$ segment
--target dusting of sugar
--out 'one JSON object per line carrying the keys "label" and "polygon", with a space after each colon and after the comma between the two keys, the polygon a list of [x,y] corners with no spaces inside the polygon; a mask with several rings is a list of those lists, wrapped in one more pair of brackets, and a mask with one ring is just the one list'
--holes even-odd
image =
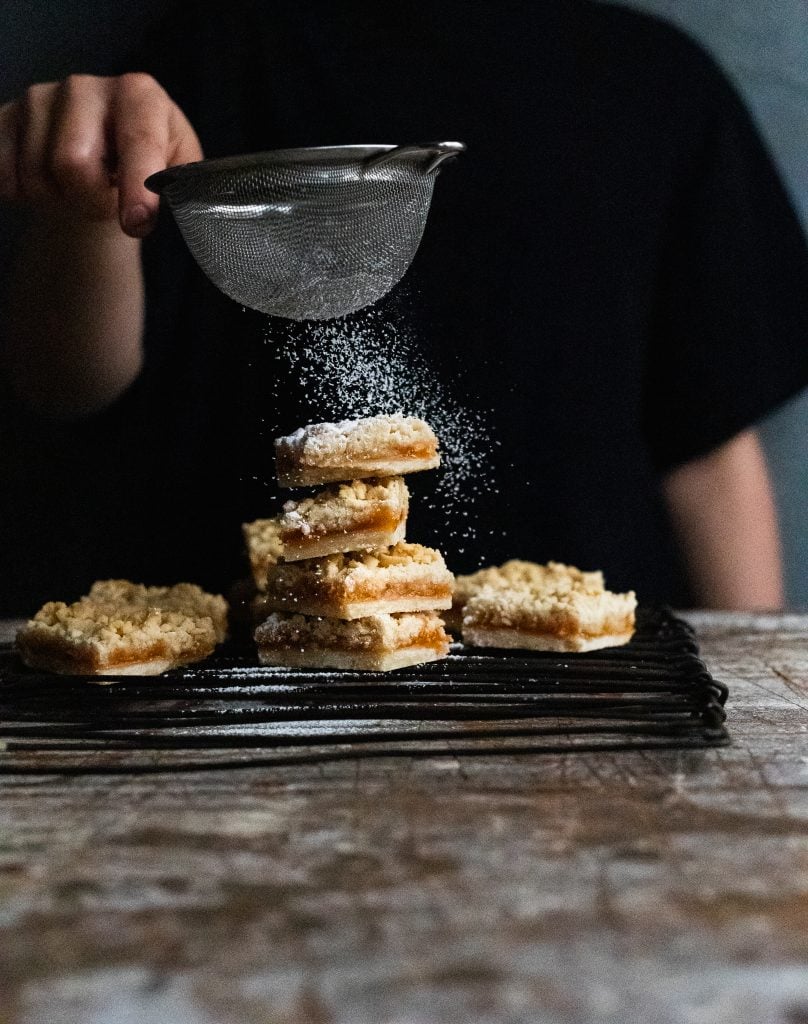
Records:
{"label": "dusting of sugar", "polygon": [[370,433],[381,440],[408,441],[417,439],[434,443],[435,437],[429,426],[421,419],[396,414],[346,419],[335,423],[326,422],[308,425],[304,428],[299,428],[291,435],[278,439],[287,445],[299,449],[301,453],[311,454],[319,452],[332,453],[335,447],[345,447],[358,432],[366,435]]}
{"label": "dusting of sugar", "polygon": [[[161,730],[161,734],[180,738],[192,736],[218,738],[225,736],[261,737],[270,740],[299,737],[309,738],[319,736],[361,736],[390,724],[382,720],[360,718],[354,719],[314,719],[304,718],[300,720],[285,720],[239,724],[231,724],[219,723],[209,726],[204,725],[182,726]],[[397,721],[392,727],[398,727]]]}
{"label": "dusting of sugar", "polygon": [[421,502],[440,517],[447,533],[461,543],[477,540],[482,532],[494,532],[481,526],[473,507],[476,499],[500,490],[491,473],[491,453],[499,444],[492,431],[492,411],[464,405],[454,392],[463,370],[458,366],[453,385],[441,378],[422,347],[405,309],[385,303],[383,307],[371,307],[344,319],[310,323],[302,333],[297,325],[284,332],[275,328],[267,338],[304,391],[311,422],[353,419],[377,415],[400,415],[422,418],[432,427],[439,440],[441,460],[436,486]]}

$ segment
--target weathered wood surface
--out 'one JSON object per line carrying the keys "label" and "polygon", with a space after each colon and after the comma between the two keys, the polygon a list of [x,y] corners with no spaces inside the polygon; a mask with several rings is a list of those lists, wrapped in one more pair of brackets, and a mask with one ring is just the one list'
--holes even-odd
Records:
{"label": "weathered wood surface", "polygon": [[697,616],[704,656],[716,677],[730,685],[729,722],[733,746],[704,752],[638,752],[417,760],[379,760],[226,772],[132,777],[10,777],[0,780],[0,1018],[1,1024],[260,1024],[492,1022],[654,1024],[807,1024],[808,1001],[808,617],[771,617]]}

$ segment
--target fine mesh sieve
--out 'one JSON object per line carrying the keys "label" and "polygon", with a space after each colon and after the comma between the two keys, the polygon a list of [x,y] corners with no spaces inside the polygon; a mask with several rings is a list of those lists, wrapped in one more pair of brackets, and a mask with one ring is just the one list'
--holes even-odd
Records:
{"label": "fine mesh sieve", "polygon": [[165,198],[197,263],[214,284],[235,301],[268,314],[299,320],[336,318],[377,301],[399,281],[409,267],[423,233],[439,164],[465,150],[461,142],[443,142],[421,145],[391,146],[384,145],[299,148],[199,162],[170,168],[148,177],[146,186]]}

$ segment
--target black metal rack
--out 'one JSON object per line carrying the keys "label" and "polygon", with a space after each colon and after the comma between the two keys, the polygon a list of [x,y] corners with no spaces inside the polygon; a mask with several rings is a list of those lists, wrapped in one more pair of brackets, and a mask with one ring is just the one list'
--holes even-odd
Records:
{"label": "black metal rack", "polygon": [[728,743],[724,710],[728,689],[713,679],[700,659],[693,629],[666,609],[640,609],[636,637],[625,647],[575,655],[455,647],[447,659],[386,674],[261,668],[250,650],[227,649],[204,662],[155,677],[84,678],[62,677],[25,668],[9,646],[0,649],[0,773],[121,773],[265,766],[373,756],[485,755],[655,748],[704,748]]}

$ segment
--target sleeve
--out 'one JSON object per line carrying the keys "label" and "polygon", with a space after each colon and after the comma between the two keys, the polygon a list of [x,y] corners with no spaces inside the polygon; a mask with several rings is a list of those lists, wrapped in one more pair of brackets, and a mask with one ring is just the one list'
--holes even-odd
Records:
{"label": "sleeve", "polygon": [[646,367],[645,428],[652,455],[661,472],[703,455],[750,426],[808,384],[808,248],[798,220],[772,162],[744,106],[721,72],[710,63],[705,69],[709,76],[700,96],[693,91],[693,151],[674,200],[659,275],[652,334]]}

